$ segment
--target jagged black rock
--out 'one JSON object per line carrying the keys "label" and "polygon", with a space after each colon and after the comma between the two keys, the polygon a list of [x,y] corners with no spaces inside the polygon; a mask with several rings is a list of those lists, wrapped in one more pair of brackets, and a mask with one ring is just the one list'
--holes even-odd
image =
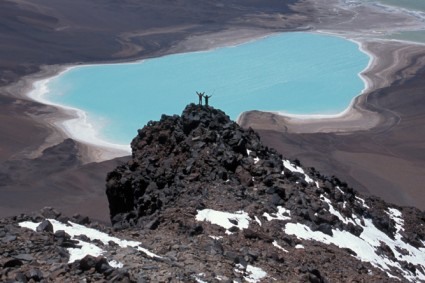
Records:
{"label": "jagged black rock", "polygon": [[[280,154],[262,144],[258,134],[251,129],[244,129],[234,122],[222,111],[211,107],[190,104],[184,110],[181,116],[162,116],[160,121],[148,123],[132,141],[132,160],[108,174],[106,191],[109,201],[111,220],[115,229],[137,228],[143,230],[171,231],[178,224],[176,233],[192,237],[210,232],[205,223],[200,224],[193,220],[198,212],[206,208],[221,211],[244,211],[249,214],[250,219],[267,214],[276,214],[280,207],[288,211],[291,217],[286,221],[267,221],[261,229],[248,228],[240,231],[236,224],[228,230],[243,235],[243,242],[248,241],[270,243],[277,240],[293,247],[298,242],[293,236],[289,237],[282,232],[287,221],[304,225],[312,231],[317,231],[332,237],[335,231],[345,231],[357,237],[361,236],[365,226],[363,219],[370,219],[379,230],[393,240],[397,231],[395,220],[390,217],[387,204],[377,198],[365,198],[337,178],[323,176],[313,168],[298,170],[288,170],[284,165],[284,159]],[[406,220],[403,235],[404,242],[422,248],[425,234],[422,227],[420,232],[416,231],[412,223]],[[344,250],[347,255],[339,265],[349,272],[353,272],[349,262],[359,255],[348,248]],[[376,252],[396,259],[388,246],[383,242]],[[323,279],[317,269],[308,266],[308,276]],[[423,212],[413,209],[414,218],[422,218]],[[299,161],[289,162],[294,167],[300,166]],[[237,262],[240,258],[240,254],[232,252]],[[318,271],[317,275],[312,275],[310,269]],[[411,270],[422,267],[412,265]],[[243,248],[236,245],[232,249]],[[367,271],[374,268],[368,265]],[[330,274],[327,268],[324,273]],[[357,270],[361,275],[365,272]],[[375,274],[381,274],[374,269]]]}
{"label": "jagged black rock", "polygon": [[[312,168],[303,168],[299,161],[290,161],[262,144],[258,135],[250,129],[242,129],[223,112],[214,108],[191,104],[186,107],[181,116],[163,116],[159,122],[151,122],[140,131],[132,143],[132,160],[107,175],[107,191],[113,228],[106,227],[79,215],[69,218],[50,208],[42,210],[39,214],[0,219],[0,281],[48,280],[64,282],[82,281],[144,282],[246,282],[255,270],[261,270],[262,282],[386,282],[417,282],[425,278],[424,264],[425,214],[417,209],[400,207],[386,203],[378,198],[362,196],[336,177],[325,177]],[[106,243],[89,237],[92,233],[70,236],[66,231],[70,221],[97,229],[117,238]],[[83,243],[95,245],[103,251],[101,256],[95,257],[88,255],[70,263],[71,254],[79,250]],[[19,226],[22,221],[38,222],[32,231]],[[52,231],[53,219],[65,224],[62,231]],[[120,246],[120,239],[137,241],[139,246]],[[112,267],[113,261],[122,262],[123,268]],[[214,217],[204,218],[205,213],[213,213]],[[369,238],[377,236],[377,243]]]}
{"label": "jagged black rock", "polygon": [[[190,104],[184,110],[181,116],[162,116],[160,121],[148,123],[132,141],[132,160],[107,175],[107,192],[112,224],[117,228],[125,228],[131,226],[143,226],[152,221],[158,225],[160,210],[172,204],[178,206],[182,203],[196,201],[195,207],[203,207],[206,199],[212,199],[216,196],[223,206],[228,202],[237,202],[240,208],[248,207],[257,202],[264,204],[263,210],[276,211],[276,206],[284,204],[300,222],[309,224],[313,231],[318,230],[330,235],[332,226],[357,235],[361,235],[362,227],[351,223],[344,224],[336,216],[329,213],[329,206],[320,199],[320,195],[327,193],[331,201],[340,204],[345,203],[341,213],[347,216],[354,214],[371,217],[376,225],[392,238],[395,231],[395,224],[382,209],[374,208],[368,211],[355,200],[356,192],[337,178],[323,176],[310,167],[308,174],[321,183],[319,187],[313,183],[307,183],[303,175],[296,172],[284,171],[282,156],[274,150],[262,145],[258,134],[251,129],[244,129],[230,119],[223,111],[210,107]],[[416,236],[411,242],[419,242]],[[261,161],[255,163],[256,158]],[[228,197],[220,199],[223,195]]]}
{"label": "jagged black rock", "polygon": [[[112,223],[116,226],[136,225],[138,219],[151,215],[184,193],[191,193],[203,195],[201,191],[196,192],[196,184],[203,183],[209,184],[212,182],[235,186],[252,186],[252,176],[262,177],[264,172],[279,174],[282,170],[281,157],[274,151],[262,146],[258,135],[251,129],[245,130],[240,127],[223,112],[210,107],[191,104],[186,107],[181,116],[162,116],[160,122],[151,122],[138,132],[138,136],[131,143],[133,158],[129,163],[120,167],[107,175],[107,192],[109,203]],[[267,166],[263,168],[253,168],[254,160],[257,156],[268,159]],[[248,156],[247,149],[252,151],[252,155]]]}

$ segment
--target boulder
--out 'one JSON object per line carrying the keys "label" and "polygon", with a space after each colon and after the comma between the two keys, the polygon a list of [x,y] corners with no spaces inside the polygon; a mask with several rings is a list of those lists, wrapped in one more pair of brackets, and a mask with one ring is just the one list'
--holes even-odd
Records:
{"label": "boulder", "polygon": [[39,232],[44,232],[53,233],[53,226],[49,220],[44,220],[36,227],[36,231]]}

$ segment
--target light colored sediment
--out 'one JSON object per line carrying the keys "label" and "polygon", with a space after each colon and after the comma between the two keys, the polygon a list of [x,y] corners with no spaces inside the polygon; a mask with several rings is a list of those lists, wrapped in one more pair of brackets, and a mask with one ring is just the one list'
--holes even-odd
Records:
{"label": "light colored sediment", "polygon": [[254,29],[242,28],[240,29],[230,28],[219,32],[190,36],[185,40],[177,44],[169,50],[169,54],[179,53],[200,51],[209,50],[222,47],[230,46],[234,46],[256,40],[276,33],[271,30],[263,29]]}
{"label": "light colored sediment", "polygon": [[[83,112],[76,109],[69,108],[58,105],[51,104],[47,100],[27,96],[34,88],[34,83],[54,77],[65,71],[77,66],[81,66],[81,64],[73,65],[57,65],[43,66],[40,72],[23,78],[15,84],[8,86],[3,89],[4,94],[26,100],[34,100],[47,105],[43,106],[43,111],[29,111],[25,114],[44,124],[49,130],[49,134],[46,138],[44,143],[34,150],[24,152],[15,158],[35,158],[40,156],[43,151],[47,148],[60,143],[67,138],[72,138],[80,142],[80,159],[83,163],[98,162],[128,155],[130,154],[129,148],[125,151],[119,146],[112,144],[109,147],[106,142],[99,143],[100,139],[84,139],[84,135],[79,135],[68,129],[65,122],[75,119],[85,120],[81,117]],[[223,31],[219,32],[191,37],[172,48],[165,53],[168,54],[208,50],[224,46],[231,46],[254,40],[274,33],[267,29],[228,29]],[[112,61],[109,63],[129,63],[121,60],[119,61]]]}
{"label": "light colored sediment", "polygon": [[424,29],[423,16],[417,13],[413,13],[405,9],[387,6],[376,2],[367,2],[363,0],[312,0],[311,3],[315,10],[315,19],[314,28],[318,30],[325,30],[337,33],[354,36],[358,38],[376,38],[390,34],[394,32],[409,30]]}
{"label": "light colored sediment", "polygon": [[[274,113],[254,111],[243,113],[238,120],[241,125],[256,128],[302,133],[317,132],[341,132],[370,129],[379,124],[382,118],[378,113],[367,110],[363,106],[367,98],[367,94],[358,97],[354,100],[351,107],[341,115],[325,118],[294,117],[281,115]],[[362,44],[364,50],[371,54],[376,54],[369,67],[363,74],[369,86],[368,91],[387,86],[396,78],[390,76],[399,70],[407,70],[411,57],[421,51],[420,47],[399,42],[377,41],[375,42],[366,42]],[[219,47],[240,44],[273,34],[271,31],[262,29],[230,29],[220,32],[191,37],[170,49],[168,53],[174,53],[213,49]],[[28,114],[35,119],[39,119],[51,128],[50,134],[37,150],[26,153],[28,157],[33,158],[38,156],[46,148],[59,143],[71,135],[63,126],[63,122],[76,117],[76,113],[67,109],[50,106],[50,112]],[[96,162],[130,154],[128,151],[119,150],[113,147],[102,146],[82,140],[77,136],[70,136],[81,142],[81,158],[84,163],[96,161]],[[30,91],[34,82],[57,75],[72,66],[45,66],[41,72],[32,76],[25,78],[14,85],[7,88],[8,92],[22,97]]]}
{"label": "light colored sediment", "polygon": [[380,125],[387,118],[377,109],[369,110],[367,106],[368,94],[375,90],[387,87],[401,78],[406,79],[415,75],[418,68],[425,65],[425,62],[411,63],[420,54],[424,53],[424,45],[419,43],[407,42],[383,39],[383,36],[391,32],[415,29],[424,27],[421,17],[405,10],[372,3],[362,3],[354,1],[339,1],[317,0],[313,2],[318,16],[316,20],[315,29],[322,33],[338,36],[351,40],[359,44],[361,50],[371,56],[369,66],[360,74],[366,85],[363,92],[353,100],[346,110],[337,115],[291,115],[284,113],[253,111],[242,113],[238,119],[240,126],[294,133],[312,133],[321,132],[326,133],[335,132],[340,133],[369,130]]}
{"label": "light colored sediment", "polygon": [[[39,157],[45,149],[62,142],[68,138],[72,138],[80,142],[80,159],[82,163],[97,162],[127,155],[129,155],[129,151],[92,143],[82,140],[77,136],[73,136],[64,125],[64,122],[74,119],[78,119],[79,115],[78,111],[71,109],[44,103],[43,109],[36,110],[31,108],[25,113],[30,117],[44,124],[48,129],[49,134],[46,136],[45,141],[36,148],[29,151],[24,152],[14,158],[29,158],[31,159]],[[77,66],[61,65],[51,65],[42,67],[40,72],[23,78],[15,84],[5,87],[1,93],[26,100],[38,100],[27,95],[34,89],[34,83],[54,77],[72,67]],[[37,101],[42,103],[45,101]]]}
{"label": "light colored sediment", "polygon": [[[31,151],[22,152],[20,155],[14,158],[35,158],[41,155],[42,151],[51,146],[61,142],[68,137],[64,132],[59,130],[56,126],[57,121],[62,121],[71,118],[68,114],[54,107],[47,105],[38,111],[33,109],[28,109],[25,115],[27,115],[35,120],[43,123],[49,131],[49,135],[45,137],[45,142],[41,144],[35,149],[31,149]],[[39,72],[23,78],[16,83],[5,87],[2,90],[2,94],[25,100],[32,100],[27,95],[33,88],[34,82],[55,76],[64,70],[65,66],[55,65],[51,65],[49,66],[42,66]]]}
{"label": "light colored sediment", "polygon": [[[395,30],[402,30],[406,28],[416,27],[422,23],[414,16],[403,14],[396,10],[390,10],[375,6],[361,5],[353,6],[342,1],[314,0],[314,7],[317,17],[314,29],[340,36],[360,42],[362,49],[373,56],[370,66],[363,73],[367,88],[362,95],[354,99],[350,107],[341,114],[330,117],[315,117],[311,116],[303,117],[287,116],[276,113],[253,111],[243,113],[238,120],[241,125],[256,128],[301,133],[324,132],[348,132],[370,129],[380,124],[384,118],[379,113],[368,110],[365,106],[367,95],[370,91],[387,86],[397,79],[399,74],[405,75],[414,74],[414,70],[408,68],[411,58],[423,50],[420,46],[406,43],[377,40],[371,40],[370,38],[388,31],[388,25]],[[232,46],[264,37],[276,32],[276,28],[288,28],[288,23],[297,21],[301,22],[306,21],[306,17],[285,19],[283,18],[257,17],[256,21],[261,23],[265,28],[233,28],[225,29],[219,32],[199,34],[187,38],[166,51],[163,55],[168,54],[206,50],[224,46]],[[26,153],[27,157],[36,157],[46,148],[62,141],[71,135],[63,125],[65,120],[79,116],[75,111],[54,106],[49,106],[47,111],[40,113],[27,113],[32,117],[45,123],[50,129],[50,134],[42,145],[36,150]],[[16,84],[7,88],[7,92],[24,99],[35,81],[54,76],[70,66],[47,66],[39,73],[23,79]],[[113,147],[102,146],[79,139],[82,143],[82,157],[83,162],[100,161],[129,154]],[[131,53],[138,48],[131,43],[131,38],[140,34],[123,34],[124,47],[122,52]],[[308,1],[299,5],[296,9],[305,10],[312,9]],[[173,32],[172,28],[169,30],[160,29],[160,33]],[[76,136],[71,137],[78,140]]]}
{"label": "light colored sediment", "polygon": [[[362,108],[367,101],[368,94],[358,97],[350,111],[344,116],[327,120],[319,119],[293,119],[264,112],[258,113],[249,112],[249,125],[261,129],[276,129],[280,132],[266,131],[261,132],[263,142],[270,136],[272,141],[270,145],[289,158],[298,158],[306,165],[315,167],[325,174],[337,176],[348,182],[357,181],[365,190],[400,204],[415,205],[422,209],[423,191],[421,187],[423,183],[423,156],[421,152],[423,138],[412,139],[410,131],[421,132],[422,116],[406,126],[404,131],[397,132],[398,138],[393,137],[393,131],[378,138],[374,131],[357,132],[354,136],[343,133],[336,135],[281,135],[280,133],[289,130],[299,132],[359,130],[383,123],[379,116],[370,111],[370,118],[364,115],[368,110]],[[386,41],[375,40],[377,36],[384,35],[389,29],[402,30],[406,27],[414,27],[417,23],[398,13],[387,12],[383,13],[363,7],[352,8],[339,5],[340,0],[305,0],[304,4],[308,14],[318,15],[318,22],[312,23],[312,29],[333,34],[361,42],[364,49],[377,56],[365,73],[365,78],[371,88],[379,88],[390,84],[399,77],[393,74],[415,75],[415,70],[409,62],[415,52],[420,53],[422,49],[415,45]],[[44,181],[33,186],[14,184],[8,189],[2,191],[3,200],[0,209],[1,215],[18,215],[23,209],[34,210],[36,206],[53,205],[72,216],[76,208],[79,213],[108,221],[107,204],[103,191],[105,174],[120,164],[114,160],[105,163],[85,165],[77,170],[67,170]],[[25,114],[42,123],[44,127],[31,127],[31,133],[25,132],[8,140],[9,144],[18,139],[33,138],[38,128],[43,128],[37,143],[43,139],[46,125],[50,133],[43,144],[37,146],[33,140],[13,151],[4,160],[30,145],[28,150],[15,158],[38,156],[43,149],[59,143],[69,136],[55,123],[70,117],[68,113],[57,107],[35,103],[23,103],[31,100],[25,96],[34,81],[53,76],[68,66],[48,66],[39,73],[21,80],[10,93],[17,98],[15,104],[22,103]],[[279,30],[279,25],[283,25],[280,18],[263,18],[269,26],[263,29],[235,28],[213,33],[207,32],[190,37],[163,53],[172,53],[204,50],[222,46],[235,45],[268,35]],[[117,156],[115,152],[108,152],[109,149],[87,144],[80,144],[79,158],[84,162],[99,161]],[[134,39],[143,34],[133,33],[121,36],[122,51],[115,56],[129,56],[141,50]],[[13,126],[24,124],[41,124],[28,119],[19,124],[14,121]],[[25,177],[27,168],[16,168]],[[398,60],[388,60],[385,54],[389,54]],[[160,29],[154,32],[167,34],[167,30]],[[0,147],[0,152],[7,150],[7,147]],[[404,102],[400,97],[395,103]],[[384,147],[388,142],[393,147]],[[46,176],[41,172],[42,180]],[[364,122],[371,123],[364,127]]]}
{"label": "light colored sediment", "polygon": [[189,25],[187,26],[168,27],[162,28],[154,28],[146,30],[141,30],[137,32],[130,32],[122,33],[117,40],[121,45],[121,50],[113,55],[117,58],[122,58],[135,56],[145,49],[140,45],[132,43],[134,39],[141,38],[145,36],[152,35],[157,35],[174,33],[183,32],[188,29],[195,27],[194,25]]}
{"label": "light colored sediment", "polygon": [[354,99],[350,106],[340,114],[331,116],[287,115],[280,113],[253,111],[245,112],[239,117],[238,122],[241,126],[262,129],[274,130],[295,133],[336,132],[340,133],[371,129],[379,125],[385,119],[380,112],[368,110],[365,106],[367,102],[369,93],[378,89],[390,86],[391,83],[401,78],[405,79],[414,76],[419,67],[425,65],[425,61],[412,65],[412,59],[423,53],[424,49],[422,45],[392,41],[368,41],[361,43],[363,50],[372,56],[372,60],[367,69],[361,73],[367,85],[363,94]]}
{"label": "light colored sediment", "polygon": [[415,75],[420,67],[420,66],[425,64],[424,58],[419,58],[420,61],[413,64],[412,59],[418,57],[418,55],[423,54],[425,50],[425,46],[420,44],[415,44],[406,42],[392,41],[379,41],[367,43],[366,48],[378,58],[368,71],[364,72],[364,75],[370,83],[372,90],[385,87],[390,86],[393,81],[401,79],[408,79]]}

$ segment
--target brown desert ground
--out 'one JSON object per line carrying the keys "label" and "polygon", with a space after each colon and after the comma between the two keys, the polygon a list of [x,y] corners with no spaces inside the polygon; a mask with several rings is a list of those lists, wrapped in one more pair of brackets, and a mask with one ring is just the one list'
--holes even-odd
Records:
{"label": "brown desert ground", "polygon": [[358,97],[345,115],[334,119],[302,120],[265,112],[250,111],[240,117],[241,125],[256,128],[265,143],[275,148],[288,158],[299,158],[304,166],[313,166],[324,174],[337,176],[362,192],[376,195],[394,203],[425,208],[425,153],[425,98],[423,94],[425,90],[425,48],[419,45],[373,40],[365,36],[373,29],[378,30],[398,21],[407,26],[414,26],[418,23],[412,18],[361,6],[350,9],[338,6],[338,1],[203,1],[136,1],[132,0],[112,1],[75,0],[71,1],[40,0],[36,3],[21,0],[0,2],[0,86],[0,217],[36,210],[45,206],[53,206],[69,215],[79,213],[107,223],[109,219],[106,197],[104,191],[106,174],[119,164],[126,161],[126,157],[98,162],[100,149],[73,141],[54,125],[56,119],[68,115],[59,109],[32,101],[24,95],[34,80],[54,74],[65,66],[89,63],[122,62],[180,52],[199,50],[240,42],[282,31],[306,30],[331,32],[362,43],[363,48],[375,56],[374,62],[363,75],[370,87],[362,96]]}

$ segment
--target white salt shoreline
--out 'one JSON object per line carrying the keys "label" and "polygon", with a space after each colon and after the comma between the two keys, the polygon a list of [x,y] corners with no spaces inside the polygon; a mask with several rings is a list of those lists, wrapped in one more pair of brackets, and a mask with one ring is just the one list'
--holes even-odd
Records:
{"label": "white salt shoreline", "polygon": [[[34,79],[29,78],[30,87],[24,91],[24,95],[32,100],[47,105],[55,106],[61,113],[65,113],[66,118],[60,117],[52,120],[50,124],[60,131],[64,137],[68,137],[80,142],[92,148],[87,149],[88,160],[98,162],[124,156],[131,155],[131,145],[112,143],[101,137],[101,128],[95,126],[88,118],[88,113],[81,109],[65,105],[52,102],[45,97],[49,90],[47,85],[51,80],[68,72],[76,68],[82,68],[94,66],[101,66],[123,64],[137,64],[142,62],[147,59],[139,59],[131,62],[114,62],[98,64],[88,64],[68,65],[60,66],[56,72],[52,75],[50,74],[45,77],[41,75],[42,78]],[[271,34],[267,34],[260,37],[252,37],[245,41],[240,41],[236,40],[236,43],[228,46],[233,47],[269,36]],[[224,46],[219,44],[208,49],[192,52],[207,52]],[[190,52],[181,52],[177,54],[192,53]],[[171,55],[170,53],[163,56]]]}
{"label": "white salt shoreline", "polygon": [[[55,107],[58,111],[57,117],[42,118],[43,121],[58,131],[54,137],[47,137],[45,145],[41,145],[39,150],[31,155],[36,156],[47,147],[55,144],[62,139],[69,137],[85,145],[84,152],[85,156],[82,162],[99,162],[119,157],[126,156],[131,154],[131,149],[130,145],[112,143],[102,138],[100,134],[100,128],[96,128],[93,122],[89,121],[87,113],[84,110],[52,102],[44,97],[48,90],[47,86],[49,81],[75,68],[82,68],[91,66],[125,64],[137,64],[147,59],[139,59],[132,61],[123,61],[93,64],[70,64],[57,66],[44,66],[40,72],[25,78],[15,85],[10,87],[12,93],[16,93],[37,102]],[[179,50],[175,50],[175,53],[181,54],[193,52],[205,52],[222,47],[234,47],[249,42],[261,39],[276,33],[270,32],[263,30],[247,30],[240,33],[239,30],[228,30],[223,32],[225,40],[223,41],[220,33],[214,34],[209,36],[221,39],[216,42],[203,43],[197,47],[199,50],[194,51],[183,49]],[[174,54],[172,53],[163,55],[166,56]]]}
{"label": "white salt shoreline", "polygon": [[[309,31],[306,33],[310,33],[338,37],[352,42],[358,45],[359,51],[365,54],[369,57],[369,61],[367,66],[361,71],[357,74],[364,83],[364,87],[359,94],[352,98],[348,106],[342,111],[338,113],[332,114],[295,114],[283,111],[273,111],[256,109],[261,112],[266,112],[281,116],[286,118],[290,120],[298,120],[298,122],[303,122],[309,120],[314,120],[316,121],[333,119],[331,120],[342,119],[350,119],[351,117],[357,115],[350,115],[352,111],[355,111],[353,107],[356,103],[356,99],[360,96],[371,91],[372,89],[373,83],[364,74],[371,69],[377,58],[374,54],[366,49],[362,41],[347,37],[340,34],[334,33],[327,31]],[[236,119],[237,122],[241,121],[245,112],[242,112]]]}
{"label": "white salt shoreline", "polygon": [[340,119],[349,116],[350,112],[354,110],[353,106],[354,106],[357,98],[362,95],[371,91],[372,90],[373,82],[370,81],[367,76],[364,75],[373,65],[376,62],[377,58],[376,56],[365,48],[362,41],[347,37],[343,36],[340,34],[332,33],[328,31],[322,31],[318,30],[309,33],[311,33],[332,36],[338,37],[352,42],[358,45],[359,51],[365,54],[369,57],[369,61],[366,67],[361,71],[357,74],[364,84],[364,88],[362,90],[359,94],[352,98],[348,106],[342,111],[338,113],[332,114],[294,114],[283,111],[268,111],[258,110],[263,112],[267,112],[283,116],[292,120],[296,119],[299,120],[317,120]]}
{"label": "white salt shoreline", "polygon": [[[129,145],[117,144],[107,141],[100,136],[100,128],[89,121],[87,113],[83,110],[51,102],[44,97],[48,90],[47,85],[50,80],[71,70],[78,67],[82,68],[87,67],[101,65],[132,64],[137,64],[147,59],[141,59],[130,62],[122,62],[114,63],[62,66],[61,70],[53,76],[34,81],[32,85],[32,89],[26,93],[26,96],[41,103],[54,106],[64,112],[69,119],[58,119],[51,124],[61,131],[65,136],[70,137],[82,143],[97,149],[97,153],[88,158],[94,161],[100,161],[128,155],[132,152]],[[359,46],[359,50],[368,55],[370,59],[368,65],[358,75],[364,83],[364,88],[357,96],[353,98],[347,108],[340,113],[336,114],[324,114],[302,115],[280,112],[262,111],[280,115],[285,117],[292,121],[296,119],[298,123],[303,123],[312,120],[318,121],[331,119],[335,120],[358,119],[358,115],[351,113],[355,111],[353,107],[356,103],[356,98],[369,91],[372,84],[363,74],[371,68],[377,57],[365,49],[362,42],[337,34],[321,31],[308,31],[312,33],[339,37],[354,42]],[[232,47],[278,34],[279,33],[263,33],[241,39],[234,40],[226,47]],[[192,52],[206,52],[220,47],[224,47],[223,42],[216,45],[207,46],[205,50],[197,51]],[[180,54],[190,53],[181,51],[176,51]],[[238,122],[243,114],[242,112],[237,119]]]}
{"label": "white salt shoreline", "polygon": [[[270,111],[257,109],[261,112],[265,112],[280,116],[286,119],[286,121],[294,126],[312,124],[311,127],[300,127],[298,133],[327,132],[343,132],[348,123],[355,123],[360,125],[355,127],[350,126],[345,130],[368,130],[376,126],[380,121],[379,116],[369,114],[367,118],[361,109],[355,107],[359,104],[358,99],[376,89],[383,87],[382,85],[376,85],[372,78],[365,74],[374,68],[378,61],[378,56],[367,49],[367,43],[376,42],[397,42],[412,46],[416,45],[421,46],[425,45],[425,43],[414,42],[402,40],[365,38],[361,39],[346,34],[334,33],[330,31],[325,31],[317,30],[310,33],[316,33],[339,37],[352,42],[358,45],[360,51],[367,55],[370,58],[368,64],[358,75],[364,83],[364,88],[358,95],[353,98],[347,108],[338,113],[332,114],[294,114],[283,111]],[[329,127],[326,131],[314,125],[328,123],[337,124],[341,122],[347,123],[346,125],[334,126]],[[241,113],[236,120],[242,122],[244,113]],[[363,119],[367,119],[370,121],[361,126]]]}
{"label": "white salt shoreline", "polygon": [[83,110],[76,108],[52,102],[45,98],[45,95],[48,91],[48,86],[49,81],[78,66],[70,66],[72,67],[67,67],[62,71],[52,77],[42,79],[33,83],[33,87],[30,91],[26,93],[27,97],[44,104],[54,106],[60,109],[72,118],[66,119],[59,119],[53,121],[53,125],[63,132],[67,136],[85,144],[102,148],[105,152],[105,156],[100,156],[100,159],[106,159],[128,155],[132,152],[129,145],[115,144],[107,141],[100,136],[100,132],[87,117],[87,113]]}

